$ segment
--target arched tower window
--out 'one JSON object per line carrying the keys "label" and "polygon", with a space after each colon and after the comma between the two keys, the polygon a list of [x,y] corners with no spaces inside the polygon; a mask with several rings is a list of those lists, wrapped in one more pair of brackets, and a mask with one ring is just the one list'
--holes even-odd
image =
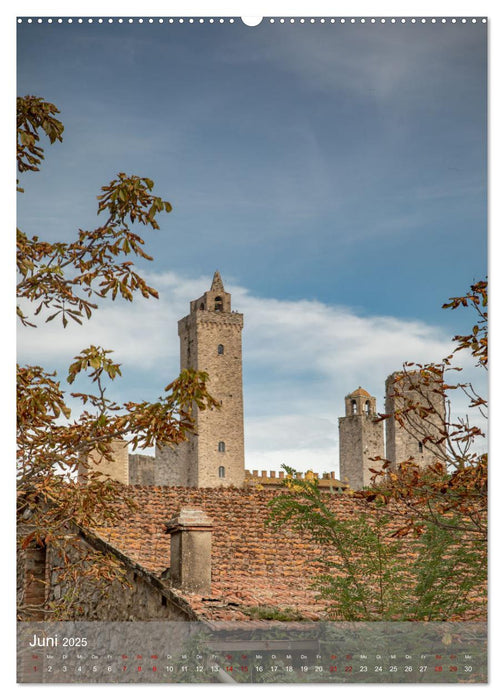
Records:
{"label": "arched tower window", "polygon": [[205,307],[203,302],[201,303],[200,304],[200,310],[204,310]]}
{"label": "arched tower window", "polygon": [[420,440],[418,443],[418,448],[421,455],[423,452],[423,448],[424,446],[422,442]]}
{"label": "arched tower window", "polygon": [[218,444],[218,451],[221,452],[225,452],[225,443],[224,441],[220,441]]}
{"label": "arched tower window", "polygon": [[219,473],[219,478],[225,478],[225,470],[224,466],[219,466],[218,475]]}
{"label": "arched tower window", "polygon": [[219,344],[217,350],[219,355],[223,355],[224,353],[224,346],[221,344]]}
{"label": "arched tower window", "polygon": [[215,298],[215,311],[222,311],[223,309],[223,302],[222,297],[218,296],[216,297]]}
{"label": "arched tower window", "polygon": [[366,415],[370,415],[371,413],[371,406],[370,401],[366,401],[365,404],[365,411]]}
{"label": "arched tower window", "polygon": [[356,415],[357,413],[357,403],[355,399],[352,399],[351,402],[351,409],[352,415]]}

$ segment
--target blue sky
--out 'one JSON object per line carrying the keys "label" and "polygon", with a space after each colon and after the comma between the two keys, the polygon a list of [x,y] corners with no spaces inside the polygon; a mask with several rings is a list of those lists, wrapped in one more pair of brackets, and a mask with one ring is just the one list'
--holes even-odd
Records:
{"label": "blue sky", "polygon": [[443,302],[486,274],[486,24],[434,24],[268,23],[252,28],[236,23],[158,23],[18,25],[18,94],[38,94],[58,105],[65,125],[64,142],[49,148],[41,173],[23,177],[24,193],[17,204],[20,229],[53,240],[70,238],[78,229],[98,226],[95,201],[100,188],[120,171],[154,178],[157,192],[172,202],[173,212],[162,217],[161,231],[147,238],[155,261],[144,269],[161,294],[159,302],[104,305],[87,327],[64,332],[55,325],[19,335],[19,359],[61,369],[88,342],[99,342],[114,348],[126,376],[114,390],[116,398],[154,398],[178,370],[177,319],[188,312],[188,303],[207,289],[216,268],[233,295],[233,307],[245,313],[244,368],[247,467],[274,469],[284,461],[297,467],[337,468],[337,418],[342,412],[344,395],[362,384],[381,401],[385,376],[407,361],[437,360],[450,349],[450,337],[461,329],[464,315],[440,310]]}

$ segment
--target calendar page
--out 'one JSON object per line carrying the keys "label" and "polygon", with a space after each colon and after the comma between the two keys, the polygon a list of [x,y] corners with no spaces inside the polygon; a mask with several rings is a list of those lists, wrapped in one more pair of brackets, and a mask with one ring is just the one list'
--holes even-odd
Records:
{"label": "calendar page", "polygon": [[21,16],[17,17],[18,365],[17,681],[21,684],[200,683],[246,684],[487,683],[487,212],[486,208],[487,18],[479,16],[153,16],[139,14],[110,16]]}

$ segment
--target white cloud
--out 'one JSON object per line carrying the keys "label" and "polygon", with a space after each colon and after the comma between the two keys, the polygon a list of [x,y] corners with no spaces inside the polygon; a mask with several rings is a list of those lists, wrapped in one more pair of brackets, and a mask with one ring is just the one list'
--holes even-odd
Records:
{"label": "white cloud", "polygon": [[[448,335],[441,328],[418,321],[382,316],[364,316],[348,308],[332,306],[311,300],[288,301],[255,297],[253,292],[224,279],[226,286],[232,294],[233,307],[245,315],[243,344],[246,439],[246,466],[250,469],[278,469],[282,463],[301,469],[310,467],[320,471],[338,471],[338,418],[344,412],[344,396],[361,385],[377,398],[378,411],[383,411],[384,380],[392,372],[400,369],[405,361],[421,362],[438,361],[449,353],[453,345]],[[178,320],[189,312],[189,300],[199,297],[210,285],[210,278],[184,278],[172,272],[147,276],[150,283],[159,290],[160,300],[139,300],[131,304],[105,303],[87,324],[63,329],[57,323],[43,324],[36,330],[24,329],[19,334],[19,355],[22,362],[65,367],[76,353],[91,343],[114,349],[116,361],[122,363],[123,383],[114,385],[115,400],[127,400],[129,389],[144,377],[160,389],[178,372],[179,360]],[[464,414],[465,404],[458,398],[453,407],[455,414]],[[476,373],[470,370],[469,376],[473,381]]]}
{"label": "white cloud", "polygon": [[309,373],[330,382],[344,380],[348,385],[348,390],[354,389],[353,383],[365,382],[376,392],[378,386],[382,386],[384,375],[401,368],[403,362],[408,360],[422,362],[439,359],[448,353],[451,347],[450,338],[438,327],[415,321],[382,316],[366,317],[348,308],[329,306],[314,300],[286,301],[255,298],[241,289],[236,289],[233,302],[246,316],[245,342],[248,361],[258,366],[268,367],[280,374]]}

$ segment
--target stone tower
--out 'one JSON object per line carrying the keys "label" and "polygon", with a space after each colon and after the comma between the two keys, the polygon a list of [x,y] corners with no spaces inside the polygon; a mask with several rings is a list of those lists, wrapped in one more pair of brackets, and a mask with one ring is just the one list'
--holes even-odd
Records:
{"label": "stone tower", "polygon": [[178,332],[180,339],[180,369],[191,368],[207,372],[209,376],[208,391],[221,405],[220,410],[196,411],[196,435],[191,435],[188,441],[173,449],[169,447],[156,448],[156,483],[163,485],[176,485],[197,487],[242,486],[245,478],[242,373],[242,341],[243,315],[231,310],[231,295],[225,290],[218,270],[214,275],[211,288],[198,299],[190,303],[190,313],[178,322]]}
{"label": "stone tower", "polygon": [[109,478],[124,484],[130,483],[129,478],[129,466],[128,445],[126,441],[119,439],[110,441],[110,454],[108,459],[102,454],[95,449],[86,455],[82,455],[82,460],[79,464],[77,477],[78,483],[86,483],[88,476],[90,472],[99,472],[103,475],[103,479]]}
{"label": "stone tower", "polygon": [[374,422],[376,415],[376,399],[369,394],[364,388],[360,387],[345,397],[345,417],[339,418],[340,472],[340,481],[347,481],[353,490],[358,490],[370,484],[371,476],[370,468],[379,469],[382,465],[369,459],[384,456],[384,430],[381,422]]}
{"label": "stone tower", "polygon": [[[417,405],[425,407],[430,411],[421,417],[416,411],[409,412],[404,427],[391,415],[386,421],[386,456],[393,467],[411,458],[420,466],[426,466],[436,461],[444,459],[445,451],[442,433],[445,423],[445,402],[441,386],[444,380],[423,375],[418,370],[406,373],[398,372],[391,374],[386,381],[386,392],[385,413],[391,414],[409,405]],[[422,441],[427,436],[431,436],[438,444]],[[397,376],[403,377],[397,382]]]}

